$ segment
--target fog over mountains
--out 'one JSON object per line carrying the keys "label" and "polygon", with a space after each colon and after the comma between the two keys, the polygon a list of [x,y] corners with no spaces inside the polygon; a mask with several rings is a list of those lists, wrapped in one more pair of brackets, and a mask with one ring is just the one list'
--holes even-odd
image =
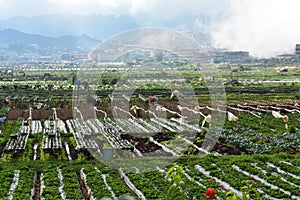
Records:
{"label": "fog over mountains", "polygon": [[103,41],[116,34],[133,29],[152,26],[153,27],[163,27],[178,30],[186,31],[205,32],[205,29],[210,22],[210,18],[206,16],[187,16],[179,18],[175,20],[169,20],[157,22],[148,21],[147,19],[137,19],[129,15],[122,15],[118,16],[114,15],[108,15],[104,16],[100,15],[85,15],[63,14],[55,14],[51,15],[41,15],[30,17],[14,17],[0,21],[0,30],[8,29],[12,29],[27,33],[39,34],[44,36],[59,37],[65,35],[78,35],[85,34]]}
{"label": "fog over mountains", "polygon": [[85,34],[98,39],[102,40],[107,38],[113,35],[128,29],[138,28],[138,26],[135,22],[131,17],[126,15],[117,17],[112,15],[106,16],[100,16],[94,15],[88,16],[84,16],[68,14],[56,14],[52,15],[42,15],[31,17],[15,17],[4,20],[0,20],[0,30],[8,29],[12,29],[27,33],[39,34],[45,36],[58,37],[66,35],[78,35]]}
{"label": "fog over mountains", "polygon": [[[43,48],[78,48],[78,47],[89,50],[94,47],[102,41],[122,32],[147,26],[156,25],[154,24],[150,24],[138,22],[134,18],[129,15],[122,15],[118,16],[112,15],[103,16],[99,15],[83,15],[85,16],[69,14],[55,14],[51,15],[42,15],[31,17],[15,17],[3,20],[0,20],[0,47],[6,47],[18,45],[24,45],[26,46],[35,44]],[[201,27],[195,28],[195,23],[199,23],[199,18],[197,21],[195,18],[186,16],[175,21],[164,22],[163,24],[156,24],[163,27],[187,32],[202,44],[207,46],[210,42],[210,38],[209,35],[202,32]],[[209,18],[203,17],[202,25],[209,21]]]}

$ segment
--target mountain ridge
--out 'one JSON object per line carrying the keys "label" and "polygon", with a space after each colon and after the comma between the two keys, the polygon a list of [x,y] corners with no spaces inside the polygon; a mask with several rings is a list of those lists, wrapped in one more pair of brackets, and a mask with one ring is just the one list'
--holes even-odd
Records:
{"label": "mountain ridge", "polygon": [[58,49],[63,49],[72,48],[74,49],[79,48],[89,50],[93,48],[97,45],[101,43],[101,41],[84,34],[78,35],[77,36],[71,35],[66,35],[58,37],[54,37],[46,36],[38,34],[25,33],[14,29],[5,29],[0,31],[0,46],[5,48],[9,48],[13,46],[19,45],[28,47],[34,45],[39,48]]}
{"label": "mountain ridge", "polygon": [[131,16],[127,15],[122,15],[118,16],[112,15],[88,15],[84,16],[71,14],[53,14],[51,15],[41,15],[30,17],[24,17],[20,16],[7,19],[0,20],[0,29],[2,30],[10,28],[16,30],[27,33],[33,33],[53,37],[57,37],[65,35],[79,35],[83,33],[96,38],[100,40],[104,40],[114,35],[127,30],[134,29],[139,27]]}

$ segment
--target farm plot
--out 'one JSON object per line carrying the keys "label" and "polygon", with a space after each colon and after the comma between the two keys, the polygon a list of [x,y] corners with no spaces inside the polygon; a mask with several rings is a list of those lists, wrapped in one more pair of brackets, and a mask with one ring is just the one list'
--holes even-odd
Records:
{"label": "farm plot", "polygon": [[[140,166],[138,168],[132,165],[126,166],[132,168],[135,173],[112,169],[100,163],[92,161],[77,163],[73,162],[67,163],[61,162],[49,164],[41,163],[37,162],[32,164],[22,162],[18,162],[13,165],[5,163],[0,175],[3,179],[1,191],[1,197],[11,199],[29,199],[35,196],[39,195],[41,199],[100,199],[104,197],[109,197],[113,199],[126,195],[133,196],[139,199],[166,199],[168,194],[167,192],[172,184],[166,177],[171,165],[164,167],[158,167],[153,171],[146,171]],[[216,193],[216,199],[225,199],[227,191],[232,191],[240,197],[243,191],[242,186],[250,186],[258,192],[249,194],[252,199],[299,199],[300,176],[299,178],[300,168],[299,156],[295,155],[279,154],[281,155],[261,155],[239,156],[217,156],[209,155],[204,157],[192,156],[179,158],[175,164],[182,167],[180,178],[186,188],[188,193],[196,199],[202,199],[207,188],[214,188]],[[39,172],[35,169],[41,169]],[[29,165],[34,168],[29,168]]]}
{"label": "farm plot", "polygon": [[[259,108],[231,106],[227,108],[235,113],[237,120],[233,121],[229,117],[229,113],[223,129],[217,132],[219,138],[211,153],[202,148],[203,142],[210,139],[205,138],[206,132],[209,124],[202,127],[186,120],[182,120],[179,118],[160,118],[156,117],[148,119],[141,118],[117,119],[106,118],[102,119],[90,119],[85,121],[81,119],[70,119],[63,121],[57,118],[57,114],[55,114],[57,120],[47,120],[43,123],[39,120],[33,120],[30,127],[26,120],[21,120],[19,129],[13,128],[10,135],[4,135],[7,141],[3,147],[4,153],[18,152],[18,154],[33,153],[29,151],[23,152],[27,148],[35,148],[34,151],[41,146],[43,150],[61,150],[69,155],[88,150],[98,155],[103,156],[103,149],[120,149],[127,150],[133,156],[176,156],[184,154],[206,154],[215,153],[221,155],[239,155],[243,153],[250,154],[280,152],[295,153],[300,151],[299,144],[300,139],[299,132],[300,127],[299,123],[300,115],[295,107],[287,105],[283,106],[271,107],[266,110],[265,106],[260,106]],[[281,110],[283,116],[287,116],[288,122],[274,117],[272,111],[277,110]],[[40,145],[37,144],[40,138],[39,133],[43,132],[42,140]],[[27,145],[28,139],[33,137],[31,145]],[[199,116],[199,121],[203,120],[204,116]],[[255,116],[248,112],[256,112]],[[71,153],[68,145],[71,145]],[[68,156],[70,161],[73,158]],[[66,139],[62,140],[62,135]],[[68,152],[63,148],[68,148]],[[118,151],[114,152],[118,155]]]}
{"label": "farm plot", "polygon": [[0,173],[1,183],[0,193],[0,197],[1,199],[5,199],[7,197],[13,196],[13,193],[15,189],[18,184],[19,178],[19,171],[17,170],[2,169]]}
{"label": "farm plot", "polygon": [[[250,185],[257,189],[258,193],[251,193],[250,197],[254,199],[261,198],[266,199],[270,198],[275,199],[281,199],[285,198],[294,199],[299,199],[299,177],[295,174],[295,170],[297,170],[297,166],[295,166],[290,163],[286,164],[277,158],[269,157],[261,157],[257,156],[258,159],[247,157],[236,157],[231,159],[230,161],[223,157],[203,159],[197,161],[197,159],[193,160],[190,164],[185,163],[185,168],[188,175],[201,183],[205,184],[202,179],[202,177],[215,181],[223,191],[234,191],[237,195],[241,196],[241,188],[245,185]],[[289,166],[289,169],[283,170],[284,166]],[[279,167],[280,164],[282,168]]]}
{"label": "farm plot", "polygon": [[63,190],[64,185],[60,178],[61,172],[60,174],[59,168],[57,168],[54,166],[50,167],[48,167],[43,169],[43,176],[44,186],[43,190],[41,194],[41,199],[66,199],[66,196]]}
{"label": "farm plot", "polygon": [[14,177],[12,181],[12,184],[9,191],[8,196],[9,199],[30,199],[33,195],[32,190],[33,192],[34,184],[34,170],[32,169],[22,169],[18,170],[15,170],[14,173]]}
{"label": "farm plot", "polygon": [[41,133],[43,132],[43,128],[42,124],[40,120],[32,120],[32,129],[31,134],[36,134]]}
{"label": "farm plot", "polygon": [[29,129],[24,126],[24,122],[23,120],[22,124],[19,129],[17,133],[11,134],[10,135],[8,142],[7,142],[5,147],[4,150],[5,153],[10,153],[14,151],[16,151],[21,152],[25,150],[27,142],[29,135]]}
{"label": "farm plot", "polygon": [[[132,151],[136,156],[167,155],[196,154],[200,153],[209,154],[206,150],[201,148],[203,142],[205,137],[205,129],[198,128],[200,132],[195,133],[196,135],[185,133],[188,129],[187,123],[182,124],[177,120],[173,118],[171,120],[158,118],[149,121],[142,119],[131,120],[131,119],[114,121],[108,118],[107,120],[91,119],[85,122],[78,119],[66,120],[66,126],[67,130],[72,133],[76,143],[75,149],[80,150],[91,149],[97,151],[101,155],[101,149],[109,146],[114,149],[124,149]],[[240,154],[243,152],[248,154],[257,153],[268,153],[276,151],[299,152],[299,145],[300,138],[298,134],[293,131],[298,129],[298,125],[294,122],[297,117],[291,118],[291,126],[296,127],[283,133],[277,133],[271,130],[267,133],[261,133],[256,129],[252,129],[244,126],[245,122],[248,118],[239,115],[239,122],[225,122],[233,124],[233,127],[220,131],[219,140],[212,150],[220,154]],[[58,149],[62,149],[61,130],[56,127],[55,121],[47,120],[44,123],[42,146],[43,150]],[[24,124],[22,124],[18,133],[11,136],[5,147],[5,152],[11,152],[14,150],[24,151],[29,137],[30,133]],[[41,123],[37,119],[33,126],[35,134],[41,130]],[[131,129],[129,134],[122,128],[127,126],[127,130]],[[152,136],[154,130],[160,130],[160,132]],[[248,114],[247,117],[252,117]],[[143,129],[138,128],[143,126]],[[277,120],[272,118],[270,120]],[[225,124],[225,127],[229,125]]]}
{"label": "farm plot", "polygon": [[45,150],[53,150],[62,149],[62,144],[61,139],[60,132],[56,126],[55,123],[55,121],[50,120],[46,120],[44,124],[44,131],[42,143],[42,148]]}
{"label": "farm plot", "polygon": [[156,150],[160,150],[159,154],[173,155],[179,154],[186,149],[191,145],[188,140],[184,140],[181,138],[176,138],[183,147],[179,149],[178,145],[174,144],[174,145],[170,144],[165,146],[168,142],[168,140],[174,139],[174,135],[184,132],[190,132],[192,126],[195,131],[200,131],[200,129],[186,123],[182,123],[176,119],[172,119],[154,118],[156,119],[151,118],[149,122],[143,119],[127,119],[129,120],[121,119],[117,119],[118,125],[121,133],[123,133],[122,138],[129,140],[137,149],[143,153],[155,152]]}
{"label": "farm plot", "polygon": [[97,144],[93,139],[92,137],[93,135],[93,131],[88,124],[80,119],[74,119],[70,120],[67,120],[66,123],[68,128],[73,135],[76,142],[76,149],[78,150],[90,148],[88,149],[99,149],[98,145]]}
{"label": "farm plot", "polygon": [[[9,158],[10,152],[19,151],[17,144],[23,146],[22,153],[32,156],[32,151],[27,152],[25,147],[38,151],[42,154],[42,150],[59,150],[65,156],[75,149],[78,156],[78,162],[69,158],[69,165],[65,165],[66,158],[56,164],[57,160],[47,167],[25,168],[16,167],[2,170],[8,176],[0,175],[3,179],[3,187],[0,192],[1,197],[11,199],[19,198],[26,199],[31,198],[50,199],[100,199],[104,197],[115,199],[124,195],[134,196],[138,199],[166,199],[167,192],[172,183],[165,179],[170,165],[163,168],[157,167],[156,171],[144,172],[142,167],[134,167],[135,173],[129,173],[122,169],[114,170],[98,163],[84,161],[81,151],[92,150],[102,156],[106,149],[119,149],[128,150],[131,157],[138,157],[142,159],[153,156],[178,156],[177,164],[182,166],[183,170],[180,178],[188,190],[188,194],[193,196],[197,199],[202,199],[207,188],[213,187],[216,192],[216,199],[225,199],[227,191],[231,191],[242,197],[243,186],[250,186],[257,191],[249,194],[251,199],[300,199],[300,179],[299,144],[300,140],[299,131],[299,112],[281,114],[287,115],[289,119],[287,123],[281,119],[276,118],[269,112],[264,112],[250,108],[257,116],[247,113],[234,113],[238,120],[234,121],[226,120],[224,128],[217,131],[219,138],[211,153],[201,148],[205,138],[208,125],[200,127],[187,120],[183,121],[179,118],[157,118],[145,119],[141,118],[115,119],[108,118],[83,120],[79,119],[69,119],[60,123],[65,125],[64,129],[58,128],[56,120],[47,119],[43,124],[38,120],[32,121],[32,132],[23,120],[17,129],[11,129],[10,133],[16,131],[17,135],[4,133],[3,138],[8,139],[5,145],[6,155],[1,159],[6,162],[15,158]],[[202,159],[198,154],[207,154]],[[199,116],[199,121],[203,120],[204,116]],[[16,137],[16,144],[12,143],[14,137]],[[267,155],[282,152],[278,155]],[[72,149],[68,149],[68,141]],[[114,157],[120,153],[115,151]],[[238,109],[246,110],[244,106]],[[37,160],[34,165],[40,165]],[[19,140],[25,141],[23,145]]]}

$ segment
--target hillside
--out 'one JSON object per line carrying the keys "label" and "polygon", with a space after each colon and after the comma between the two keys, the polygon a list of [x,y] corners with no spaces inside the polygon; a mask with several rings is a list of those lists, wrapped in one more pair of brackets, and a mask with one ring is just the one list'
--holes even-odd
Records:
{"label": "hillside", "polygon": [[3,47],[12,49],[20,46],[25,47],[30,47],[52,49],[80,49],[89,50],[97,46],[100,42],[99,40],[92,38],[86,35],[73,36],[69,35],[64,36],[55,38],[36,34],[29,34],[18,31],[11,29],[0,30],[0,46]]}

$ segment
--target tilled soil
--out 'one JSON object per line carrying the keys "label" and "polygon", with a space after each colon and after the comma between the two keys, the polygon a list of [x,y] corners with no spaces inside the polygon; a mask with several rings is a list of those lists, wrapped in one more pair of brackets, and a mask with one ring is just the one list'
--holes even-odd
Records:
{"label": "tilled soil", "polygon": [[[243,153],[248,154],[252,153],[245,149],[235,145],[229,145],[223,138],[219,138],[216,142],[212,150],[210,151],[215,152],[216,152],[223,155],[241,155]],[[201,147],[203,142],[199,143],[197,142],[193,143],[195,144],[199,147]],[[195,151],[194,150],[193,154],[198,154],[199,152],[196,148]],[[209,141],[206,143],[213,143],[213,141]],[[205,139],[208,140],[210,139]]]}
{"label": "tilled soil", "polygon": [[[162,150],[162,148],[154,143],[149,141],[149,138],[138,137],[128,134],[124,134],[120,136],[123,138],[121,139],[125,139],[129,141],[133,144],[134,144],[135,148],[139,150],[145,156],[171,156],[171,154]],[[151,137],[157,141],[160,142],[166,141],[171,139],[172,138],[168,135],[164,135],[163,133],[158,133]]]}
{"label": "tilled soil", "polygon": [[125,134],[121,135],[121,138],[129,141],[133,144],[136,144],[134,145],[141,153],[145,153],[154,152],[161,149],[161,147],[157,145],[152,142],[149,141],[149,138],[136,137],[128,134]]}
{"label": "tilled soil", "polygon": [[41,172],[39,171],[36,172],[36,178],[35,176],[36,180],[35,179],[34,193],[33,200],[40,200],[41,198],[40,194],[41,190]]}
{"label": "tilled soil", "polygon": [[88,190],[87,187],[82,179],[80,175],[80,172],[78,171],[76,171],[77,179],[80,186],[80,189],[83,196],[85,200],[89,200],[90,198],[88,194]]}

